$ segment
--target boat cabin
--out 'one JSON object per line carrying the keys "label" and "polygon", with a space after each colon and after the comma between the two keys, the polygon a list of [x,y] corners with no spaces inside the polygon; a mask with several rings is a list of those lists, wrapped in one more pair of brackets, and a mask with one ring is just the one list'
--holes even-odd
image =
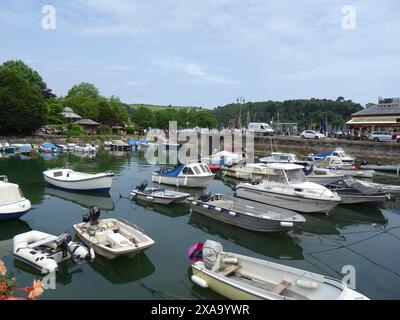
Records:
{"label": "boat cabin", "polygon": [[260,159],[260,161],[264,162],[279,163],[285,163],[300,162],[300,161],[295,154],[285,153],[281,153],[275,152],[277,153],[272,153],[268,154],[265,158]]}
{"label": "boat cabin", "polygon": [[212,175],[212,173],[208,166],[202,163],[191,163],[185,165],[183,164],[179,165],[173,169],[169,171],[165,171],[165,168],[162,168],[158,173],[159,175],[164,176],[168,176],[172,177],[179,176],[205,176]]}
{"label": "boat cabin", "polygon": [[303,166],[292,164],[273,163],[267,165],[267,171],[266,180],[269,182],[273,182],[283,184],[294,184],[308,182],[303,171]]}
{"label": "boat cabin", "polygon": [[12,204],[19,202],[25,199],[23,194],[21,190],[18,185],[10,183],[6,182],[8,181],[2,181],[0,178],[0,206]]}

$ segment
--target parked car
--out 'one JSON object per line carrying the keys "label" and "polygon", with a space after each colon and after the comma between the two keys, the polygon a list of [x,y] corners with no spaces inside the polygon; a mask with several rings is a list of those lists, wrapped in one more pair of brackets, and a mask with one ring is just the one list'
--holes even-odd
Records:
{"label": "parked car", "polygon": [[316,131],[312,130],[306,130],[302,132],[300,136],[303,139],[325,139],[326,137],[325,135]]}
{"label": "parked car", "polygon": [[248,131],[249,130],[254,132],[254,134],[264,135],[268,135],[273,136],[275,133],[273,129],[271,128],[269,124],[265,123],[249,123],[248,127]]}
{"label": "parked car", "polygon": [[392,137],[392,133],[391,132],[379,131],[375,131],[368,135],[368,140],[378,142],[391,142]]}

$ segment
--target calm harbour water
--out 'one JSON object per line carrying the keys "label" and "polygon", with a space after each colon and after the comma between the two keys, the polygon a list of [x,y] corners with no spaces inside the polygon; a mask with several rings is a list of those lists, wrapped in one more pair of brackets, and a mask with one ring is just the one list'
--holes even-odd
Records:
{"label": "calm harbour water", "polygon": [[[210,239],[221,242],[225,250],[261,258],[338,278],[342,277],[342,266],[349,265],[355,266],[357,290],[373,299],[400,299],[400,201],[392,200],[379,208],[368,206],[338,207],[328,214],[305,215],[307,222],[300,228],[287,234],[259,234],[234,227],[194,214],[184,205],[164,206],[131,202],[127,197],[131,188],[146,179],[150,180],[152,171],[159,167],[147,164],[142,154],[130,154],[102,151],[92,158],[85,158],[72,154],[54,158],[22,159],[18,158],[0,159],[0,173],[8,176],[10,181],[20,185],[26,198],[31,199],[33,209],[18,221],[0,223],[0,256],[10,271],[16,274],[19,287],[30,285],[33,279],[42,277],[33,269],[14,259],[12,253],[12,239],[15,235],[34,229],[57,235],[67,231],[75,237],[72,225],[80,221],[90,205],[98,205],[102,210],[102,217],[123,218],[141,227],[156,243],[152,248],[132,259],[118,259],[111,262],[98,256],[95,261],[76,265],[71,262],[63,263],[57,277],[55,290],[46,290],[42,299],[224,299],[209,289],[201,289],[190,282],[190,262],[187,257],[187,250],[193,243]],[[68,167],[78,171],[97,172],[112,170],[116,173],[109,197],[71,193],[47,187],[42,177],[43,170],[56,167]],[[208,188],[211,192],[233,193],[229,186],[216,179]],[[188,190],[194,194],[202,190]]]}

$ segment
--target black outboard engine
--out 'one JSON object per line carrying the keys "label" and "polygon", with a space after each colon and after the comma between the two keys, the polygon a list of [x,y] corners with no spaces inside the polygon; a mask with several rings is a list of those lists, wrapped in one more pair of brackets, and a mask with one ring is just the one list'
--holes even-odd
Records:
{"label": "black outboard engine", "polygon": [[199,200],[204,201],[202,202],[207,202],[211,200],[212,196],[211,192],[207,191],[204,191],[200,197],[199,196]]}
{"label": "black outboard engine", "polygon": [[361,165],[364,165],[362,166],[368,165],[369,161],[368,163],[368,160],[363,160],[361,161]]}
{"label": "black outboard engine", "polygon": [[83,222],[90,222],[91,225],[97,225],[100,217],[100,209],[96,206],[91,206],[89,210],[89,213],[83,218]]}
{"label": "black outboard engine", "polygon": [[70,253],[73,263],[78,264],[80,261],[74,254],[69,246],[69,244],[72,240],[72,237],[67,233],[62,233],[55,241],[57,248],[62,248],[62,257],[64,258],[66,257],[68,253]]}
{"label": "black outboard engine", "polygon": [[148,181],[142,181],[140,185],[136,187],[137,190],[141,192],[145,191],[148,185]]}

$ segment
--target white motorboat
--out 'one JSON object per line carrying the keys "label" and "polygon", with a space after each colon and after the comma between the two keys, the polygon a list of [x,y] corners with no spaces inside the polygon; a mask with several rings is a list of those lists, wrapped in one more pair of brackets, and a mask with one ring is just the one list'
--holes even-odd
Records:
{"label": "white motorboat", "polygon": [[59,188],[77,191],[86,191],[107,192],[110,190],[114,174],[115,173],[109,172],[94,174],[76,172],[72,170],[68,169],[54,169],[43,172],[44,178],[46,182],[54,186]]}
{"label": "white motorboat", "polygon": [[246,160],[246,155],[242,153],[234,153],[226,150],[222,150],[224,151],[218,152],[208,157],[203,157],[201,158],[201,162],[206,164],[210,164],[226,166],[230,166],[242,163]]}
{"label": "white motorboat", "polygon": [[[76,263],[78,263],[80,259],[84,259],[90,255],[88,249],[75,242],[71,242],[71,237],[67,234],[63,234],[59,237],[42,232],[33,230],[32,231],[15,236],[13,241],[14,245],[13,251],[16,258],[32,266],[45,274],[50,273],[55,273],[58,269],[58,264],[66,260],[72,259]],[[91,258],[95,257],[92,253]]]}
{"label": "white motorboat", "polygon": [[245,182],[239,183],[235,188],[236,196],[247,199],[296,211],[307,213],[322,212],[327,213],[341,202],[340,196],[319,184],[308,182],[304,174],[302,166],[291,164],[275,163],[273,164],[267,164],[268,172],[264,180],[259,181]]}
{"label": "white motorboat", "polygon": [[142,200],[148,202],[160,204],[166,204],[166,205],[174,203],[180,203],[187,199],[191,195],[189,194],[176,191],[172,190],[168,190],[161,188],[147,188],[148,183],[145,181],[140,184],[142,185],[137,186],[135,190],[132,190],[131,194],[132,198]]}
{"label": "white motorboat", "polygon": [[96,146],[89,144],[79,144],[75,146],[74,149],[75,152],[80,152],[87,153],[96,152],[97,150]]}
{"label": "white motorboat", "polygon": [[26,213],[31,209],[31,205],[30,201],[25,198],[23,194],[18,185],[14,184],[8,182],[7,176],[0,176],[0,221],[18,219]]}
{"label": "white motorboat", "polygon": [[373,170],[358,169],[356,166],[350,163],[343,162],[339,157],[333,156],[329,156],[325,158],[315,162],[316,166],[320,168],[326,168],[337,173],[342,175],[363,178],[373,178],[376,172]]}
{"label": "white motorboat", "polygon": [[213,180],[215,175],[210,170],[207,165],[200,163],[191,163],[187,164],[182,164],[169,171],[164,167],[157,171],[152,173],[152,182],[156,183],[161,184],[173,185],[179,187],[197,187],[204,188]]}
{"label": "white motorboat", "polygon": [[233,253],[224,252],[221,244],[213,241],[207,240],[202,249],[202,261],[195,262],[192,266],[193,275],[191,277],[192,282],[204,288],[209,288],[229,299],[236,300],[370,300],[366,296],[348,287],[343,281],[326,276],[268,261]]}
{"label": "white motorboat", "polygon": [[310,169],[305,172],[306,177],[309,182],[317,183],[323,185],[331,183],[336,181],[345,177],[345,175],[335,171],[325,168],[321,168],[313,166]]}
{"label": "white motorboat", "polygon": [[96,207],[91,207],[88,215],[84,218],[82,223],[72,225],[77,235],[86,245],[90,247],[98,254],[110,260],[122,256],[132,258],[141,251],[143,251],[153,246],[155,242],[141,230],[137,226],[126,223],[116,219],[99,219],[100,215],[100,210]]}
{"label": "white motorboat", "polygon": [[339,158],[342,162],[352,164],[355,162],[356,158],[348,154],[340,147],[339,147],[334,150],[332,150],[317,154],[311,154],[308,156],[314,160],[320,160],[325,158],[329,156],[333,156]]}
{"label": "white motorboat", "polygon": [[287,153],[274,152],[267,154],[267,156],[258,160],[262,163],[290,163],[302,165],[308,165],[309,163],[310,162],[300,160],[295,154]]}
{"label": "white motorboat", "polygon": [[255,163],[253,164],[237,165],[230,167],[224,166],[221,168],[222,172],[222,174],[225,178],[225,176],[237,179],[250,179],[261,178],[265,177],[268,173],[268,168],[266,164],[262,163]]}

